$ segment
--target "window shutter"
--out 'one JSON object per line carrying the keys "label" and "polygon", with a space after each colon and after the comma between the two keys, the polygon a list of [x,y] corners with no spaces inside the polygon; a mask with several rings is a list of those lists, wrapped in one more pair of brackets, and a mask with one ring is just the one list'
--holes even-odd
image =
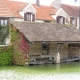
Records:
{"label": "window shutter", "polygon": [[27,19],[27,13],[24,13],[24,21],[28,20]]}
{"label": "window shutter", "polygon": [[63,24],[65,24],[65,18],[63,16]]}
{"label": "window shutter", "polygon": [[75,27],[77,27],[77,18],[75,18]]}
{"label": "window shutter", "polygon": [[59,23],[59,15],[57,18],[57,23]]}
{"label": "window shutter", "polygon": [[72,17],[70,17],[70,24],[72,24]]}
{"label": "window shutter", "polygon": [[32,17],[32,21],[35,21],[35,14],[33,14]]}
{"label": "window shutter", "polygon": [[0,20],[0,27],[1,25],[1,18]]}

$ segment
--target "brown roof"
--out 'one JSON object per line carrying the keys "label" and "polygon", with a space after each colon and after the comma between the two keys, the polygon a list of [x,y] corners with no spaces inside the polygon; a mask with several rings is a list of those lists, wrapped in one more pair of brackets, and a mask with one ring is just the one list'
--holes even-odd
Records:
{"label": "brown roof", "polygon": [[[37,7],[36,4],[32,4],[36,11],[37,11],[36,14],[36,19],[45,20],[54,20],[50,15],[50,14],[54,14],[58,11],[50,6],[44,6],[40,5],[40,7]],[[3,0],[6,5],[14,15],[16,17],[22,18],[22,17],[19,13],[19,11],[21,11],[29,4],[27,3],[15,1],[5,0]]]}
{"label": "brown roof", "polygon": [[70,16],[75,16],[75,17],[79,16],[79,8],[80,7],[71,5],[63,4],[61,6],[64,11]]}
{"label": "brown roof", "polygon": [[63,25],[59,25],[44,23],[34,23],[20,22],[14,22],[13,25],[14,26],[21,32],[23,33],[28,40],[32,42],[35,41],[55,41],[53,42],[62,41],[60,42],[64,41],[69,42],[73,42],[71,41],[75,42],[79,41],[80,43],[80,31],[74,27]]}
{"label": "brown roof", "polygon": [[6,6],[2,0],[0,2],[0,17],[13,17],[13,14],[11,12]]}
{"label": "brown roof", "polygon": [[[61,4],[61,8],[70,16],[73,16],[78,17],[79,15],[79,7],[77,6],[65,4]],[[53,8],[53,6],[54,0],[50,6],[52,6]]]}

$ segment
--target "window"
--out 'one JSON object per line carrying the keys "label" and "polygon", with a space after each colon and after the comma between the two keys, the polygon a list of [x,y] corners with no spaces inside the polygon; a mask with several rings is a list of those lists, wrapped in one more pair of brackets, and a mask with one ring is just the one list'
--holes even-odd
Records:
{"label": "window", "polygon": [[26,12],[28,13],[24,13],[24,21],[35,21],[35,14],[31,13]]}
{"label": "window", "polygon": [[31,13],[27,13],[27,17],[26,15],[27,18],[27,21],[31,21]]}
{"label": "window", "polygon": [[71,24],[76,27],[77,27],[77,18],[71,17],[70,18],[70,24]]}
{"label": "window", "polygon": [[42,42],[42,54],[48,54],[49,48],[49,43],[45,42]]}
{"label": "window", "polygon": [[1,26],[4,25],[8,25],[8,21],[6,20],[1,20],[0,22]]}
{"label": "window", "polygon": [[42,43],[42,48],[43,50],[47,50],[48,48],[48,44],[45,42]]}
{"label": "window", "polygon": [[58,16],[57,19],[57,23],[61,24],[65,24],[65,18],[62,16]]}

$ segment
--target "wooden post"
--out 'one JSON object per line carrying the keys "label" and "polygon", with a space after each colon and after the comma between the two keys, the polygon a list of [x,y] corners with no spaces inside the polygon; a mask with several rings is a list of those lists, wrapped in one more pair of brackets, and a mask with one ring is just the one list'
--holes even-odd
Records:
{"label": "wooden post", "polygon": [[62,44],[58,44],[57,48],[56,59],[56,63],[60,63],[60,51],[59,53],[60,49],[60,46],[61,48]]}

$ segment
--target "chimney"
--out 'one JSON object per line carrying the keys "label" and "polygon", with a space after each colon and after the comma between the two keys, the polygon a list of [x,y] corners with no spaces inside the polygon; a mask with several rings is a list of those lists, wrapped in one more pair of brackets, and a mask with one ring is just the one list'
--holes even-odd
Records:
{"label": "chimney", "polygon": [[61,8],[61,0],[54,0],[53,5],[52,6],[57,9]]}
{"label": "chimney", "polygon": [[40,1],[38,0],[36,0],[36,3],[37,7],[40,7]]}

